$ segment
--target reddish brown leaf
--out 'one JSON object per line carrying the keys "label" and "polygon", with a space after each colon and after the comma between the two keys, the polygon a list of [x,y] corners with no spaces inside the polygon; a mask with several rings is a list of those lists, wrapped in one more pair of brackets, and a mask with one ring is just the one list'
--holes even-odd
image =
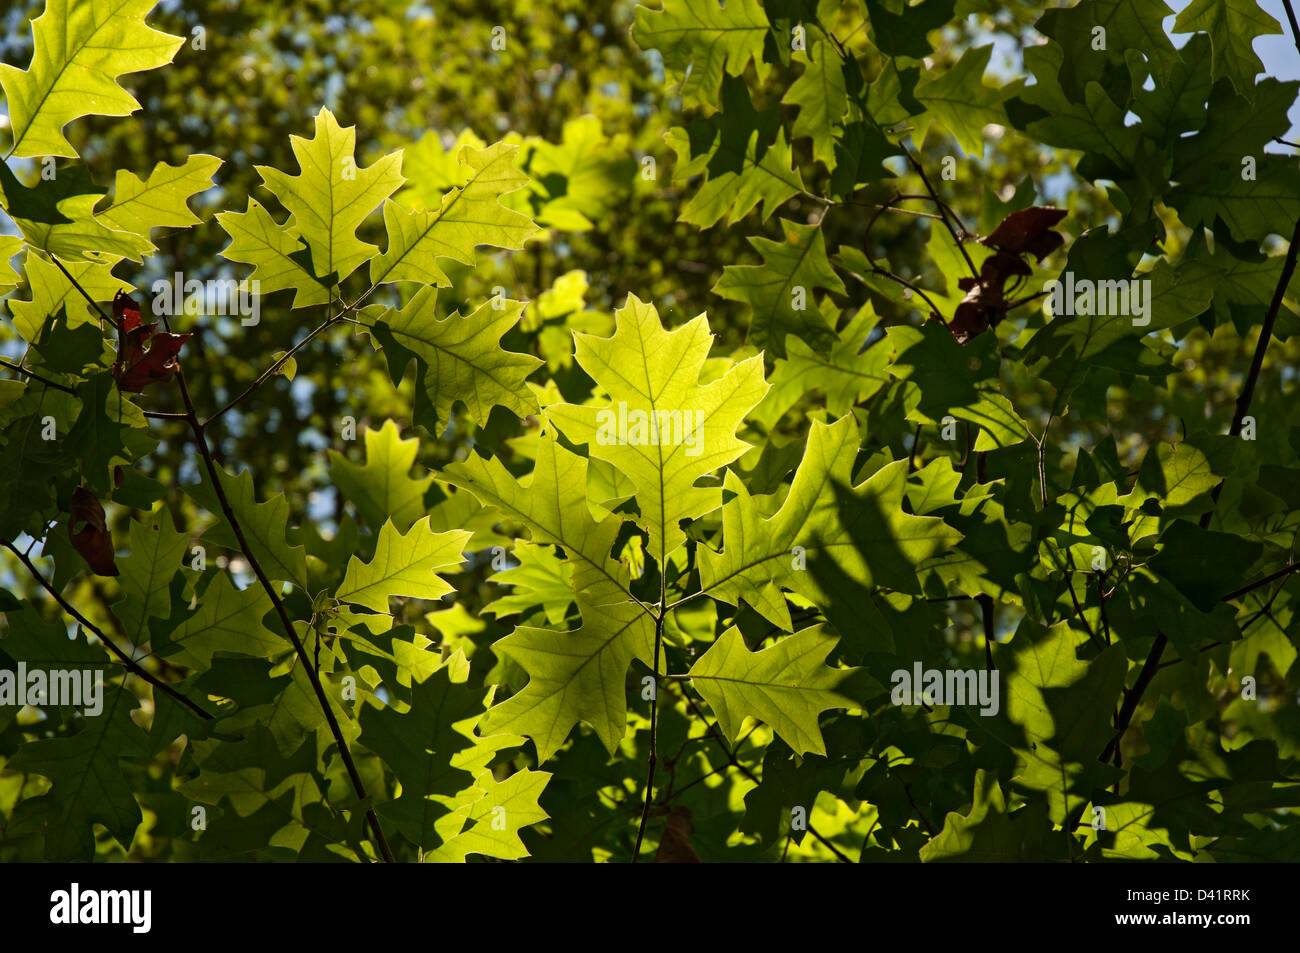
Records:
{"label": "reddish brown leaf", "polygon": [[999,324],[1006,314],[1005,283],[1012,275],[1029,276],[1032,271],[1020,255],[998,250],[983,263],[979,280],[968,277],[959,279],[958,286],[967,293],[958,306],[948,327],[957,343],[964,345],[973,337]]}
{"label": "reddish brown leaf", "polygon": [[689,843],[689,836],[694,830],[689,809],[680,805],[675,805],[665,820],[665,829],[655,856],[654,863],[701,863],[700,859]]}
{"label": "reddish brown leaf", "polygon": [[102,576],[117,576],[119,572],[115,564],[114,544],[106,526],[104,510],[95,496],[79,485],[74,491],[70,502],[69,534],[73,547],[85,560],[95,574]]}
{"label": "reddish brown leaf", "polygon": [[1066,210],[1036,206],[1009,214],[988,237],[981,239],[982,244],[1016,255],[1030,254],[1040,261],[1064,243],[1064,237],[1051,229],[1067,215]]}
{"label": "reddish brown leaf", "polygon": [[142,324],[140,308],[131,295],[119,290],[114,297],[113,306],[114,318],[119,328],[125,332],[133,331]]}
{"label": "reddish brown leaf", "polygon": [[119,390],[136,393],[150,384],[171,379],[179,366],[176,358],[182,345],[192,335],[166,333],[152,334],[153,323],[143,326],[131,335],[135,335],[143,331],[140,340],[146,342],[142,348],[135,341],[128,341],[128,350],[122,371],[118,378]]}
{"label": "reddish brown leaf", "polygon": [[114,318],[118,322],[119,342],[118,353],[113,372],[120,390],[126,392],[139,392],[152,383],[171,379],[179,365],[176,359],[182,345],[189,338],[190,334],[154,333],[155,323],[142,324],[140,308],[131,296],[119,291],[113,301]]}
{"label": "reddish brown leaf", "polygon": [[127,392],[139,392],[152,383],[169,380],[179,366],[176,359],[182,345],[189,338],[190,334],[154,333],[155,323],[142,324],[138,305],[130,296],[119,291],[114,300],[114,317],[119,323],[119,352],[113,371],[120,390]]}

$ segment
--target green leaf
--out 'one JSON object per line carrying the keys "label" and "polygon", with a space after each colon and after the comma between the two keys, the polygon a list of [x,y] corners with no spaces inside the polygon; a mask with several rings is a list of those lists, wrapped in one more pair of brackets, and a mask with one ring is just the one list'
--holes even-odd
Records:
{"label": "green leaf", "polygon": [[588,461],[559,445],[552,433],[539,436],[536,460],[530,481],[522,483],[512,476],[499,459],[469,454],[465,461],[447,466],[438,478],[472,493],[481,502],[524,524],[535,543],[553,543],[562,547],[574,568],[573,579],[574,591],[591,603],[621,602],[630,598],[627,568],[610,554],[623,520],[603,512],[597,520],[587,502]]}
{"label": "green leaf", "polygon": [[[1110,91],[1114,77],[1123,77],[1126,55],[1130,50],[1140,54],[1144,68],[1152,72],[1157,87],[1164,85],[1178,61],[1178,52],[1164,30],[1163,19],[1173,12],[1163,0],[1088,0],[1067,8],[1047,10],[1035,25],[1038,30],[1053,39],[1064,53],[1060,77],[1061,85],[1072,102],[1082,102],[1084,85],[1092,81],[1100,83]],[[1140,86],[1145,78],[1145,73],[1133,85]]]}
{"label": "green leaf", "polygon": [[143,22],[158,0],[119,0],[113,3],[96,3],[83,0],[47,0],[45,10],[32,24],[34,49],[32,61],[27,70],[0,63],[0,84],[4,87],[14,144],[11,154],[17,157],[52,156],[78,156],[62,132],[67,123],[86,115],[129,116],[140,104],[116,82],[120,75],[157,68],[170,62],[184,39],[148,28]]}
{"label": "green leaf", "polygon": [[[1122,646],[1114,645],[1089,662],[1076,657],[1082,636],[1063,621],[1044,631],[1023,623],[1015,639],[1015,666],[1005,679],[1005,717],[1024,732],[1024,742],[1014,742],[1018,759],[1017,783],[1045,793],[1053,822],[1059,824],[1087,798],[1094,786],[1103,786],[1112,780],[1114,769],[1096,760],[1113,733],[1114,702],[1123,686],[1126,664]],[[1002,729],[994,724],[989,730],[1000,736]]]}
{"label": "green leaf", "polygon": [[490,580],[495,584],[513,587],[512,591],[485,606],[482,612],[494,614],[498,619],[539,607],[543,609],[547,625],[557,625],[563,622],[573,601],[573,565],[558,557],[551,546],[516,543],[514,555],[519,565],[494,573]]}
{"label": "green leaf", "polygon": [[1255,76],[1265,68],[1252,49],[1253,43],[1259,36],[1284,33],[1281,25],[1270,15],[1260,8],[1256,0],[1193,0],[1178,13],[1172,29],[1173,34],[1203,31],[1209,34],[1213,52],[1211,74],[1215,80],[1227,78],[1241,96],[1253,101],[1255,94]]}
{"label": "green leaf", "polygon": [[1018,128],[1047,144],[1088,152],[1115,169],[1130,169],[1134,162],[1141,134],[1138,128],[1124,126],[1124,113],[1105,88],[1095,81],[1086,83],[1084,102],[1071,101],[1061,87],[1060,74],[1065,62],[1065,54],[1057,44],[1049,44],[1026,48],[1023,58],[1037,81],[1021,91],[1017,100],[1037,108],[1028,117],[1008,106],[1009,119]]}
{"label": "green leaf", "polygon": [[894,13],[887,5],[885,0],[865,0],[870,19],[873,43],[881,52],[891,56],[905,56],[919,59],[930,55],[931,47],[926,38],[926,33],[939,28],[951,20],[953,13],[953,0],[928,0],[909,8],[903,13]]}
{"label": "green leaf", "polygon": [[838,691],[861,670],[832,668],[824,662],[838,640],[818,625],[779,639],[772,646],[750,653],[738,628],[727,628],[690,669],[689,678],[713,710],[723,734],[734,744],[747,717],[753,717],[768,724],[797,754],[827,754],[817,717],[828,708],[858,708],[860,703]]}
{"label": "green leaf", "polygon": [[[302,589],[307,589],[306,554],[302,545],[290,545],[286,539],[289,511],[288,501],[283,494],[278,494],[263,503],[257,503],[252,473],[246,468],[234,476],[218,465],[217,470],[229,505],[252,551],[250,555],[257,560],[271,580],[290,582]],[[224,513],[211,484],[206,468],[200,468],[201,483],[185,487],[186,492],[203,507],[218,517],[218,523],[206,533],[206,538],[233,551],[241,551],[239,541]]]}
{"label": "green leaf", "polygon": [[0,539],[13,540],[23,531],[37,538],[43,534],[45,526],[56,515],[56,482],[79,463],[64,441],[45,440],[47,422],[52,419],[57,430],[68,431],[78,404],[73,396],[43,388],[29,388],[15,401],[0,409],[0,469]]}
{"label": "green leaf", "polygon": [[976,772],[970,810],[965,816],[954,811],[948,814],[941,832],[921,848],[920,859],[925,862],[964,862],[985,863],[1008,862],[1040,862],[1056,858],[1046,845],[1047,837],[1053,832],[1040,802],[1013,813],[1009,809],[995,773],[980,767]]}
{"label": "green leaf", "polygon": [[459,796],[454,816],[464,827],[453,835],[448,826],[446,843],[426,856],[426,863],[464,862],[467,855],[476,854],[506,860],[518,860],[530,855],[519,834],[522,829],[547,819],[550,815],[539,805],[539,798],[551,777],[549,773],[525,768],[512,774],[503,781],[496,781],[491,771],[482,771],[476,779],[475,786]]}
{"label": "green leaf", "polygon": [[388,238],[388,248],[371,262],[370,277],[373,284],[408,281],[441,287],[452,283],[437,262],[444,258],[473,266],[477,246],[485,245],[510,249],[522,248],[524,243],[538,228],[527,216],[503,206],[501,198],[524,187],[530,179],[514,166],[518,146],[498,143],[484,150],[463,146],[459,155],[461,174],[458,184],[443,195],[440,207],[430,211],[409,211],[391,201],[384,204],[384,221]]}
{"label": "green leaf", "polygon": [[264,207],[250,197],[245,212],[220,212],[214,217],[231,238],[231,242],[220,254],[229,261],[255,265],[254,270],[244,282],[259,282],[260,293],[269,294],[275,291],[292,289],[295,293],[292,308],[299,308],[326,303],[330,300],[330,289],[307,268],[305,256],[306,250],[293,215],[283,224],[276,223]]}
{"label": "green leaf", "polygon": [[132,645],[140,646],[149,640],[149,618],[170,618],[172,608],[169,584],[181,566],[189,543],[189,535],[175,531],[170,514],[163,509],[150,515],[146,521],[130,521],[128,533],[129,556],[117,560],[120,573],[119,580],[123,594],[121,599],[114,603],[112,610],[122,626],[122,632]]}
{"label": "green leaf", "polygon": [[681,88],[683,97],[688,103],[716,104],[719,86],[724,74],[738,78],[752,60],[760,80],[766,75],[768,67],[763,58],[763,50],[770,26],[759,0],[730,0],[724,5],[715,0],[667,0],[662,11],[655,11],[643,6],[636,7],[632,36],[642,49],[658,49],[667,68],[683,76]]}
{"label": "green leaf", "polygon": [[986,124],[1006,124],[1007,120],[1001,103],[1018,88],[1014,83],[1011,87],[993,88],[984,84],[982,80],[994,47],[990,45],[968,48],[957,63],[940,76],[927,79],[916,87],[915,97],[944,124],[968,155],[983,156],[985,140],[983,130]]}
{"label": "green leaf", "polygon": [[329,451],[329,478],[356,507],[363,521],[376,530],[389,520],[399,532],[405,532],[425,511],[424,496],[433,479],[432,475],[418,479],[408,476],[415,462],[419,443],[416,438],[401,440],[398,424],[387,419],[379,430],[365,428],[366,463],[360,465],[352,463],[336,451]]}
{"label": "green leaf", "polygon": [[820,225],[803,225],[782,219],[780,223],[785,241],[778,242],[759,236],[751,236],[748,241],[763,258],[762,265],[727,266],[712,291],[721,297],[746,304],[751,312],[749,341],[779,357],[785,357],[787,336],[793,336],[816,351],[825,352],[835,343],[834,331],[816,306],[813,296],[814,287],[844,295],[844,285],[829,263]]}
{"label": "green leaf", "polygon": [[699,383],[712,339],[704,314],[671,332],[664,329],[654,308],[630,294],[624,307],[615,311],[616,331],[608,338],[576,334],[576,359],[610,398],[602,406],[553,404],[544,413],[574,443],[587,445],[591,457],[613,464],[635,484],[640,512],[636,522],[649,532],[648,551],[662,569],[668,556],[686,541],[680,522],[704,515],[720,504],[720,489],[696,486],[702,477],[734,461],[751,446],[735,435],[739,425],[767,390],[760,357],[732,363],[725,373],[706,384]]}
{"label": "green leaf", "polygon": [[400,152],[385,156],[369,167],[360,167],[355,160],[355,126],[340,127],[330,110],[322,108],[315,118],[315,135],[310,139],[290,136],[291,147],[301,170],[295,177],[266,166],[256,167],[265,184],[291,214],[299,235],[310,249],[313,275],[329,284],[339,283],[378,252],[378,247],[357,238],[356,231],[363,221],[403,183]]}
{"label": "green leaf", "polygon": [[1148,564],[1153,572],[1166,579],[1194,605],[1203,612],[1211,612],[1224,595],[1235,589],[1241,579],[1262,553],[1262,544],[1231,534],[1202,529],[1195,524],[1177,519],[1161,536],[1161,548]]}
{"label": "green leaf", "polygon": [[1300,216],[1300,172],[1292,158],[1269,154],[1259,157],[1255,179],[1242,179],[1242,166],[1217,167],[1214,174],[1201,181],[1180,185],[1169,194],[1169,202],[1179,210],[1182,221],[1191,228],[1201,225],[1213,226],[1216,218],[1222,218],[1238,241],[1259,241],[1271,234],[1290,235],[1295,222]]}
{"label": "green leaf", "polygon": [[[811,389],[820,389],[826,394],[826,408],[833,417],[843,416],[855,404],[868,398],[890,382],[888,364],[893,355],[891,348],[882,342],[867,345],[868,338],[880,318],[867,303],[838,334],[836,342],[826,355],[818,354],[800,338],[787,337],[787,357],[777,360],[769,379],[770,389],[750,417],[770,431],[787,410]],[[831,303],[823,305],[829,313],[838,314],[838,309]]]}
{"label": "green leaf", "polygon": [[336,599],[383,613],[388,612],[389,598],[399,596],[433,600],[455,590],[435,573],[459,567],[462,562],[462,551],[472,534],[464,529],[435,534],[429,527],[427,515],[401,534],[390,521],[381,528],[374,555],[368,565],[355,555],[350,559],[344,580],[335,594]]}
{"label": "green leaf", "polygon": [[208,155],[191,155],[180,165],[174,166],[161,162],[156,165],[148,178],[143,180],[128,171],[117,170],[112,204],[94,217],[114,229],[148,237],[155,227],[182,227],[201,223],[186,204],[191,197],[210,188],[213,176],[222,164],[221,159]]}
{"label": "green leaf", "polygon": [[134,771],[124,772],[121,762],[123,758],[136,759],[148,756],[144,733],[129,714],[140,705],[134,695],[119,685],[105,685],[102,689],[102,712],[85,719],[84,727],[77,733],[30,741],[7,761],[7,770],[40,774],[51,781],[45,829],[45,859],[51,861],[88,861],[94,857],[94,825],[102,824],[124,849],[130,847],[142,817],[133,786]]}
{"label": "green leaf", "polygon": [[806,137],[812,140],[813,154],[830,172],[836,168],[835,128],[841,124],[848,105],[843,63],[829,42],[819,39],[806,51],[804,71],[790,87],[781,101],[786,104],[799,106],[799,113],[791,130],[791,138],[796,139]]}
{"label": "green leaf", "polygon": [[411,357],[416,357],[421,382],[416,391],[416,417],[430,429],[449,418],[456,403],[461,401],[475,420],[485,423],[493,406],[501,406],[521,417],[537,412],[537,400],[524,381],[542,362],[539,358],[503,349],[500,338],[517,324],[524,306],[523,302],[492,299],[467,316],[453,314],[441,319],[436,316],[437,289],[421,288],[403,309],[392,308],[370,318],[385,352],[393,381],[401,382]]}
{"label": "green leaf", "polygon": [[611,755],[626,732],[626,672],[634,659],[649,667],[654,648],[655,628],[653,619],[640,605],[628,602],[594,606],[579,598],[582,625],[574,631],[557,631],[521,626],[493,645],[494,653],[504,654],[526,671],[530,679],[521,691],[489,710],[483,722],[485,730],[522,734],[534,740],[539,764],[550,759],[579,721],[589,724]]}
{"label": "green leaf", "polygon": [[456,653],[412,689],[409,711],[401,713],[391,707],[377,708],[366,706],[360,714],[360,743],[380,756],[402,785],[400,796],[377,805],[376,810],[385,823],[394,825],[403,837],[422,849],[431,849],[441,843],[438,827],[452,812],[458,793],[472,784],[474,776],[457,764],[457,754],[474,745],[474,728],[483,713],[482,692],[467,684],[469,667],[462,653]]}
{"label": "green leaf", "polygon": [[[1193,136],[1178,138],[1173,147],[1173,178],[1181,183],[1241,174],[1243,156],[1260,157],[1275,138],[1285,136],[1290,127],[1288,112],[1300,89],[1300,83],[1290,82],[1284,83],[1270,78],[1264,80],[1256,87],[1254,104],[1243,97],[1231,93],[1227,84],[1219,84],[1209,98],[1208,111],[1203,114],[1204,124]],[[1206,110],[1203,99],[1199,108]]]}
{"label": "green leaf", "polygon": [[110,468],[118,464],[129,464],[133,459],[150,451],[156,446],[156,441],[149,435],[147,422],[139,408],[125,398],[117,388],[110,372],[105,371],[96,374],[75,389],[82,404],[80,412],[66,435],[66,444],[80,459],[86,484],[100,496],[107,497],[110,492]]}
{"label": "green leaf", "polygon": [[707,173],[707,177],[677,217],[684,222],[708,229],[721,220],[730,225],[761,204],[764,221],[777,207],[804,190],[803,180],[794,164],[791,149],[775,109],[760,114],[754,110],[743,82],[730,80],[723,85],[723,109],[717,116],[693,121],[689,127],[672,129],[666,136],[677,157],[673,181],[685,182]]}
{"label": "green leaf", "polygon": [[[836,577],[858,593],[875,584],[906,591],[920,591],[913,567],[953,545],[961,536],[939,518],[908,515],[900,509],[907,476],[906,460],[887,465],[854,487],[851,476],[861,435],[852,417],[845,417],[828,426],[814,420],[805,453],[782,506],[769,518],[734,473],[728,472],[725,487],[735,497],[723,505],[723,552],[717,553],[703,546],[698,551],[702,588],[711,596],[737,606],[741,599],[783,630],[793,629],[782,588],[792,590],[825,607],[845,594],[829,588]],[[800,556],[807,557],[807,567],[802,566]]]}
{"label": "green leaf", "polygon": [[86,166],[73,166],[50,180],[43,178],[30,188],[22,185],[5,164],[0,165],[0,203],[18,226],[29,245],[71,261],[129,258],[138,261],[153,248],[147,238],[111,228],[95,217],[93,210],[102,198],[103,190],[94,184]]}
{"label": "green leaf", "polygon": [[[1207,36],[1197,33],[1182,47],[1166,81],[1154,85],[1152,89],[1135,88],[1132,110],[1141,118],[1144,132],[1168,145],[1184,133],[1197,129],[1206,118],[1205,106],[1213,84],[1210,73],[1211,45]],[[1140,85],[1134,76],[1135,86]]]}
{"label": "green leaf", "polygon": [[537,222],[541,225],[574,232],[590,230],[610,212],[632,178],[637,165],[628,154],[626,143],[606,136],[599,119],[592,115],[565,121],[560,142],[554,144],[540,140],[534,143],[527,159],[526,167],[530,176]]}
{"label": "green leaf", "polygon": [[20,277],[17,270],[13,268],[11,261],[23,248],[24,242],[21,236],[6,235],[0,237],[0,295],[6,294],[20,283]]}
{"label": "green leaf", "polygon": [[156,651],[166,657],[174,657],[182,664],[198,669],[210,668],[214,654],[270,659],[289,650],[290,646],[284,637],[267,629],[261,620],[273,607],[265,591],[256,583],[242,590],[237,589],[227,574],[223,572],[217,574],[199,599],[197,609],[170,631],[159,632],[157,626],[152,627]]}

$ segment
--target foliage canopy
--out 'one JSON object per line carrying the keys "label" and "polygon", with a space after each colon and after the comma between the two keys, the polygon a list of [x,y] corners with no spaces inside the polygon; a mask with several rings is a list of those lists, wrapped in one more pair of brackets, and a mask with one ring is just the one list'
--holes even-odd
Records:
{"label": "foliage canopy", "polygon": [[[322,4],[51,0],[6,14],[0,256],[0,541],[0,860],[1300,860],[1296,545],[1300,522],[1300,422],[1295,411],[1300,170],[1286,135],[1300,84],[1269,78],[1251,43],[1283,28],[1250,0],[1090,0],[1065,8],[1029,0],[649,0],[646,5],[517,0],[426,6],[367,0],[341,16]],[[922,672],[970,692],[917,695]]]}

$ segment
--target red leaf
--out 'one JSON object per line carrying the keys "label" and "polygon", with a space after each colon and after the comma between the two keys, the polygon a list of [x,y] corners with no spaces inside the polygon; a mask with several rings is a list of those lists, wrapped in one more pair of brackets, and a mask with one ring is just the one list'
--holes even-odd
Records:
{"label": "red leaf", "polygon": [[139,392],[150,384],[171,379],[179,365],[176,359],[181,347],[191,334],[153,333],[157,323],[142,324],[140,309],[131,296],[119,291],[114,300],[114,317],[119,323],[119,351],[114,373],[119,389],[126,392]]}
{"label": "red leaf", "polygon": [[988,237],[981,239],[981,243],[1014,254],[1031,254],[1039,261],[1064,244],[1064,237],[1051,229],[1067,215],[1066,210],[1035,206],[1009,214]]}
{"label": "red leaf", "polygon": [[119,390],[136,393],[154,382],[171,380],[179,366],[176,359],[181,347],[191,334],[162,333],[148,336],[154,325],[144,325],[148,346],[141,350],[137,347],[130,348],[125,369],[118,378]]}
{"label": "red leaf", "polygon": [[118,576],[119,572],[115,564],[115,553],[111,536],[107,529],[104,511],[96,497],[80,485],[74,490],[70,504],[69,533],[73,547],[85,560],[95,574],[102,576]]}
{"label": "red leaf", "polygon": [[125,332],[133,331],[142,324],[140,308],[131,295],[119,290],[114,297],[113,306],[114,317],[119,327]]}

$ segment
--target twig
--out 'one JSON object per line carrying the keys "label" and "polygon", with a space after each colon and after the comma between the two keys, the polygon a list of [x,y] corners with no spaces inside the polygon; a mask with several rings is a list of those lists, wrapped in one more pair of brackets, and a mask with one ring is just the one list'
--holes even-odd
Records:
{"label": "twig", "polygon": [[12,363],[6,360],[0,360],[0,365],[6,368],[25,375],[40,383],[59,391],[70,394],[76,394],[75,389],[55,382],[44,377],[23,366]]}
{"label": "twig", "polygon": [[[1229,435],[1235,437],[1240,435],[1243,421],[1250,404],[1263,362],[1285,294],[1300,255],[1300,220],[1297,220],[1279,279],[1262,328],[1242,390],[1237,400]],[[1104,763],[1112,751],[1118,752],[1119,742],[1129,725],[1143,694],[1158,670],[1161,658],[1168,641],[1163,632],[1158,631],[1150,652],[1132,689],[1125,692],[1124,701],[1116,721],[1116,733],[1103,752],[1100,760]],[[1283,0],[1292,28],[1293,39],[1300,51],[1300,28],[1297,24],[1290,0]],[[1200,519],[1199,524],[1203,529],[1208,527],[1216,508],[1213,504]],[[1223,484],[1222,480],[1212,491],[1212,503],[1217,504]]]}
{"label": "twig", "polygon": [[926,831],[932,839],[937,833],[933,825],[922,811],[915,801],[910,790],[911,786],[909,782],[903,782],[902,784],[907,800],[917,815],[924,825]]}
{"label": "twig", "polygon": [[[911,290],[925,300],[935,315],[942,317],[942,313],[926,293],[913,283],[885,269],[881,268],[872,264],[872,273],[880,275],[897,283]],[[864,284],[869,284],[864,277],[848,269],[844,269],[845,273]]]}
{"label": "twig", "polygon": [[666,613],[666,580],[662,568],[664,560],[660,555],[660,588],[658,610],[655,616],[655,639],[653,672],[654,688],[650,702],[650,750],[648,758],[646,789],[631,863],[637,864],[652,802],[657,759],[657,699],[659,687],[660,662]]}
{"label": "twig", "polygon": [[981,593],[975,597],[975,601],[980,605],[984,631],[986,656],[986,667],[990,672],[996,668],[993,657],[992,645],[996,640],[995,615],[995,607],[991,596],[985,593]]}
{"label": "twig", "polygon": [[939,209],[944,222],[958,249],[965,260],[972,276],[978,280],[980,274],[964,245],[964,237],[969,234],[950,206],[940,198],[930,182],[919,160],[900,142],[899,147],[920,177],[934,203]]}
{"label": "twig", "polygon": [[73,618],[84,628],[96,636],[121,662],[128,670],[167,695],[204,720],[212,720],[215,716],[144,669],[101,630],[91,622],[66,600],[43,575],[26,554],[22,552],[9,540],[2,543],[20,560],[32,576],[55,600],[67,615]]}
{"label": "twig", "polygon": [[315,328],[270,366],[241,393],[201,422],[205,428],[233,408],[258,389],[263,383],[274,375],[280,367],[317,336],[328,328],[340,322],[342,316],[332,316]]}
{"label": "twig", "polygon": [[116,322],[108,318],[98,304],[85,290],[66,268],[54,253],[49,253],[50,258],[72,285],[86,300],[97,313],[102,321],[116,326]]}
{"label": "twig", "polygon": [[1283,4],[1289,23],[1294,43],[1299,53],[1300,51],[1300,23],[1297,22],[1297,18],[1292,5],[1292,0],[1283,0]]}
{"label": "twig", "polygon": [[[241,551],[260,584],[271,600],[277,616],[300,662],[321,708],[355,792],[361,801],[369,800],[364,783],[356,767],[324,689],[278,592],[272,584],[254,554],[228,500],[205,435],[205,424],[199,421],[182,369],[178,367],[175,376],[186,411],[186,417],[214,490],[219,506],[235,537]],[[367,805],[366,816],[377,849],[387,863],[395,861],[372,805]]]}
{"label": "twig", "polygon": [[1275,580],[1291,574],[1300,571],[1300,562],[1292,562],[1286,566],[1258,580],[1240,588],[1222,597],[1221,601],[1230,602],[1242,596]]}

